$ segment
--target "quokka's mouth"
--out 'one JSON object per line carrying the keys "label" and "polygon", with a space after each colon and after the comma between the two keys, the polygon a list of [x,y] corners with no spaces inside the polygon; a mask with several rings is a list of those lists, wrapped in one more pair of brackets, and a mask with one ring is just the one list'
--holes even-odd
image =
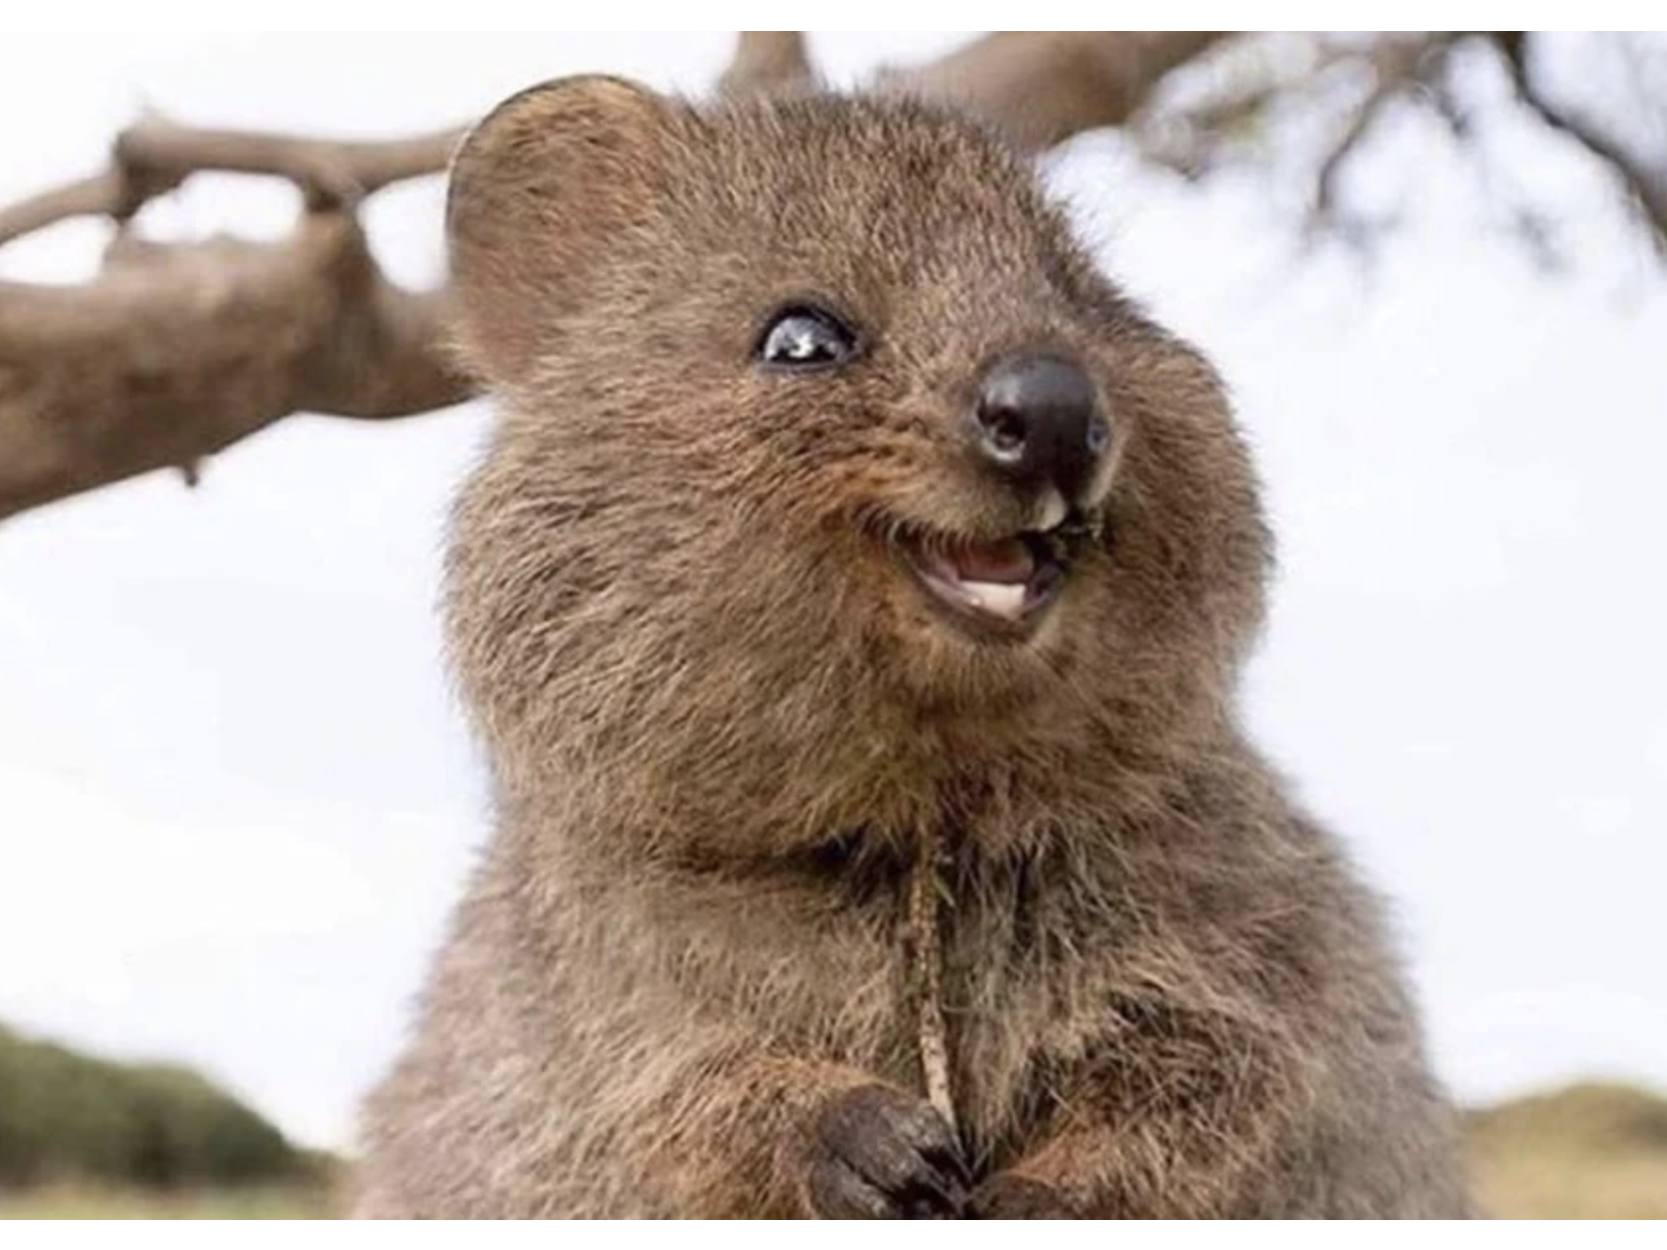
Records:
{"label": "quokka's mouth", "polygon": [[1022,532],[996,540],[972,539],[914,529],[903,532],[895,539],[905,564],[935,605],[961,626],[972,629],[978,636],[1011,639],[1026,638],[1060,595],[1069,577],[1074,555],[1094,530],[1090,520],[1073,513],[1050,530]]}

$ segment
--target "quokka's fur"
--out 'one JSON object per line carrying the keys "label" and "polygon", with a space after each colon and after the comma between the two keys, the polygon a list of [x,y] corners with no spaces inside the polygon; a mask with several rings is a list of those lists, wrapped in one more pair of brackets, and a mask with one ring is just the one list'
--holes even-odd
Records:
{"label": "quokka's fur", "polygon": [[[941,849],[942,1008],[958,1131],[936,1203],[952,1214],[1116,1216],[1453,1216],[1467,1211],[1450,1119],[1372,893],[1245,739],[1234,706],[1237,671],[1261,620],[1270,549],[1252,473],[1218,379],[1198,353],[1149,321],[1084,255],[1024,164],[972,123],[909,102],[823,97],[693,107],[605,77],[556,82],[510,100],[473,134],[455,165],[449,220],[464,353],[497,394],[502,419],[456,510],[447,607],[456,672],[495,773],[497,825],[432,976],[414,1043],[369,1104],[359,1210],[375,1216],[788,1216],[847,1213],[820,1186],[833,1156],[871,1168],[877,1214],[906,1213],[900,1193],[947,1132],[925,1105],[903,916],[907,873],[923,838]],[[1025,527],[1014,500],[961,455],[959,424],[985,361],[1036,344],[1085,363],[1117,437],[1105,526],[1036,636],[1018,644],[979,641],[946,624],[901,571],[889,539],[902,529],[990,537]],[[863,354],[847,368],[799,375],[759,369],[753,351],[770,311],[812,296],[859,326]]]}

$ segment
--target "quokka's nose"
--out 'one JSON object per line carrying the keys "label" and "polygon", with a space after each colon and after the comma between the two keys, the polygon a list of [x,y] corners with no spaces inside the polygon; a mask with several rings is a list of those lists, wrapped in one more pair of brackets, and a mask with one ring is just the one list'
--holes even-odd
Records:
{"label": "quokka's nose", "polygon": [[989,370],[980,387],[971,431],[980,456],[1007,477],[1036,486],[1053,485],[1069,506],[1081,503],[1111,445],[1111,430],[1105,415],[1101,413],[1093,383],[1081,367],[1061,357],[1042,354],[1020,354],[1001,359]]}

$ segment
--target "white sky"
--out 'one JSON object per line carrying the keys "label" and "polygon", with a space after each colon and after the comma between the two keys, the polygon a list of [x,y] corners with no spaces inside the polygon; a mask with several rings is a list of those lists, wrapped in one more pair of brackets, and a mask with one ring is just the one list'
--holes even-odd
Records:
{"label": "white sky", "polygon": [[[1360,180],[1360,194],[1405,211],[1407,230],[1368,268],[1330,254],[1303,261],[1248,184],[1202,194],[1130,168],[1114,141],[1090,137],[1050,164],[1111,271],[1214,356],[1232,383],[1267,480],[1284,563],[1272,625],[1250,679],[1251,715],[1262,740],[1395,900],[1443,1075],[1468,1099],[1594,1073],[1667,1081],[1667,838],[1667,599],[1660,546],[1667,533],[1667,287],[1623,244],[1598,182],[1554,145],[1502,133],[1519,181],[1580,220],[1581,268],[1547,276],[1499,231],[1438,133],[1407,125]],[[385,426],[297,418],[212,460],[196,492],[164,473],[35,512],[0,527],[0,1019],[117,1054],[199,1063],[307,1141],[348,1142],[355,1100],[397,1049],[407,1006],[486,819],[482,782],[440,668],[434,612],[442,511],[486,418],[476,407]],[[144,105],[202,124],[371,133],[412,131],[476,114],[517,87],[562,72],[599,68],[699,90],[723,64],[728,35],[448,37],[9,37],[0,111],[7,118],[0,201],[95,168],[110,135]],[[151,213],[158,231],[281,230],[292,207],[287,191],[220,178]],[[437,186],[386,193],[369,216],[391,272],[414,284],[439,273]],[[91,271],[102,229],[82,223],[0,252],[0,277],[65,280]],[[953,34],[825,37],[816,50],[838,76],[948,46]]]}

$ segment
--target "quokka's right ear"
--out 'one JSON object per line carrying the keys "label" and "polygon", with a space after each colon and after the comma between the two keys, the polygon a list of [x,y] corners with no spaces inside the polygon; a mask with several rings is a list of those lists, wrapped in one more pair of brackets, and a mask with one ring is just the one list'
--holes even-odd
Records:
{"label": "quokka's right ear", "polygon": [[676,105],[651,90],[617,77],[586,75],[556,80],[524,91],[501,104],[464,139],[452,163],[446,215],[452,286],[460,302],[462,342],[466,355],[489,383],[513,383],[526,374],[559,319],[583,305],[591,278],[621,236],[646,217],[662,183],[665,152]]}

